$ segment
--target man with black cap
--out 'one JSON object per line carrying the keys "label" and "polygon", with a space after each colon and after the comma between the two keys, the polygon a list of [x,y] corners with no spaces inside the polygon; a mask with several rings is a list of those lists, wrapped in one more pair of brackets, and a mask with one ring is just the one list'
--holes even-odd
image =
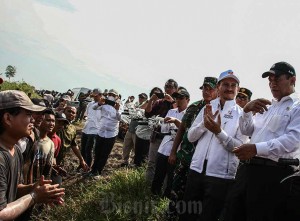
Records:
{"label": "man with black cap", "polygon": [[240,87],[240,89],[236,97],[236,102],[240,107],[244,108],[244,107],[247,103],[251,101],[252,92],[248,89],[243,87]]}
{"label": "man with black cap", "polygon": [[238,124],[239,118],[242,114],[242,108],[237,105],[235,101],[235,97],[239,89],[239,79],[231,69],[220,74],[217,85],[219,97],[213,100],[202,109],[191,126],[188,132],[188,140],[191,142],[197,142],[195,151],[192,159],[183,200],[186,206],[190,206],[181,212],[185,212],[180,216],[180,220],[197,220],[199,215],[201,220],[210,221],[217,221],[222,211],[227,192],[234,179],[238,164],[238,158],[232,152],[233,148],[242,144],[246,141],[247,137],[242,134]]}
{"label": "man with black cap", "polygon": [[[293,67],[289,64],[285,62],[278,62],[273,65],[270,70],[262,74],[263,79],[268,76],[269,86],[274,99],[270,101],[266,99],[257,99],[250,102],[244,107],[243,115],[240,119],[240,125],[242,133],[252,137],[249,143],[237,146],[233,151],[238,158],[244,162],[243,167],[239,168],[243,173],[240,177],[246,177],[245,184],[241,192],[243,201],[236,202],[232,201],[231,216],[226,220],[262,220],[266,221],[287,220],[300,220],[300,217],[295,218],[292,213],[285,213],[286,206],[288,202],[288,182],[280,183],[283,178],[293,173],[293,169],[288,166],[281,166],[277,163],[279,158],[299,158],[300,154],[300,150],[299,146],[300,142],[300,101],[299,97],[295,92],[296,73]],[[244,205],[244,210],[235,205]],[[237,184],[242,183],[237,179]],[[253,116],[252,111],[257,113]]]}
{"label": "man with black cap", "polygon": [[[196,117],[201,110],[205,105],[209,103],[217,97],[217,90],[216,88],[218,79],[214,77],[205,77],[202,85],[200,88],[202,91],[202,95],[203,99],[195,102],[188,107],[176,134],[168,162],[172,165],[176,164],[175,167],[173,182],[172,184],[171,199],[169,206],[168,217],[177,218],[176,207],[177,202],[182,200],[185,189],[186,182],[188,175],[190,163],[195,149],[195,145],[189,142],[187,136],[188,130]],[[181,148],[178,150],[179,146]]]}

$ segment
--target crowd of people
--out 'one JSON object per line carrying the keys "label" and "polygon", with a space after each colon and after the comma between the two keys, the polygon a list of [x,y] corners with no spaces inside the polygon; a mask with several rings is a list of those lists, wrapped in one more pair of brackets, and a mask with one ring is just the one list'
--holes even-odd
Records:
{"label": "crowd of people", "polygon": [[[67,153],[71,148],[79,161],[78,169],[85,178],[100,179],[119,132],[120,122],[127,125],[124,137],[121,167],[131,166],[136,167],[146,166],[145,180],[154,195],[169,198],[169,205],[165,214],[165,220],[249,221],[300,220],[300,214],[297,203],[300,198],[299,185],[293,178],[281,183],[284,178],[293,174],[299,168],[286,164],[278,164],[279,159],[300,159],[300,99],[295,91],[296,73],[293,67],[285,62],[277,62],[261,76],[268,79],[269,87],[273,97],[272,101],[262,98],[251,100],[252,90],[239,86],[246,84],[231,70],[224,71],[218,76],[205,76],[200,87],[202,98],[190,104],[190,95],[186,87],[178,85],[176,80],[170,79],[165,82],[163,89],[156,87],[152,88],[148,96],[145,92],[139,94],[136,103],[134,96],[130,96],[123,104],[120,95],[116,89],[104,90],[97,88],[79,96],[80,104],[78,108],[70,105],[72,91],[59,95],[59,99],[54,99],[51,93],[42,93],[43,99],[30,99],[24,92],[11,90],[0,92],[0,220],[29,220],[33,205],[39,203],[58,205],[64,203],[63,177],[67,172],[64,168]],[[79,147],[76,141],[76,128],[73,123],[84,119],[86,114]]]}

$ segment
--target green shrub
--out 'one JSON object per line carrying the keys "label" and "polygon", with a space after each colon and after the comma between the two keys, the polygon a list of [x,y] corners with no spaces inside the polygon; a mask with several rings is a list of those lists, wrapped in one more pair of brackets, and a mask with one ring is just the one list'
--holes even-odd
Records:
{"label": "green shrub", "polygon": [[5,81],[1,84],[0,85],[0,91],[9,90],[19,90],[23,91],[27,94],[31,93],[31,97],[33,98],[40,97],[35,91],[35,87],[29,84],[24,81],[20,82],[19,81],[11,82]]}

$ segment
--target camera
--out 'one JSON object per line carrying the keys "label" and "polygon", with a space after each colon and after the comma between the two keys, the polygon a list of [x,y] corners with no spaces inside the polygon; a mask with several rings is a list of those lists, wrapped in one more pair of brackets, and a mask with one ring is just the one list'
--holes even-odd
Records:
{"label": "camera", "polygon": [[155,93],[155,94],[159,99],[163,99],[165,96],[165,94],[163,93]]}
{"label": "camera", "polygon": [[105,104],[107,104],[114,107],[116,103],[115,101],[110,100],[106,98],[105,100]]}

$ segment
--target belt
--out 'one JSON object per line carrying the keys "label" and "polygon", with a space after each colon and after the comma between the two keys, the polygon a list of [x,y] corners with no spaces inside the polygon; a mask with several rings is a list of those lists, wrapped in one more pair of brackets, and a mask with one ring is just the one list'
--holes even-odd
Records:
{"label": "belt", "polygon": [[282,165],[277,165],[279,164],[275,161],[268,159],[258,157],[254,157],[248,160],[242,161],[241,162],[241,163],[253,165],[270,166],[285,168],[287,168],[290,166]]}

